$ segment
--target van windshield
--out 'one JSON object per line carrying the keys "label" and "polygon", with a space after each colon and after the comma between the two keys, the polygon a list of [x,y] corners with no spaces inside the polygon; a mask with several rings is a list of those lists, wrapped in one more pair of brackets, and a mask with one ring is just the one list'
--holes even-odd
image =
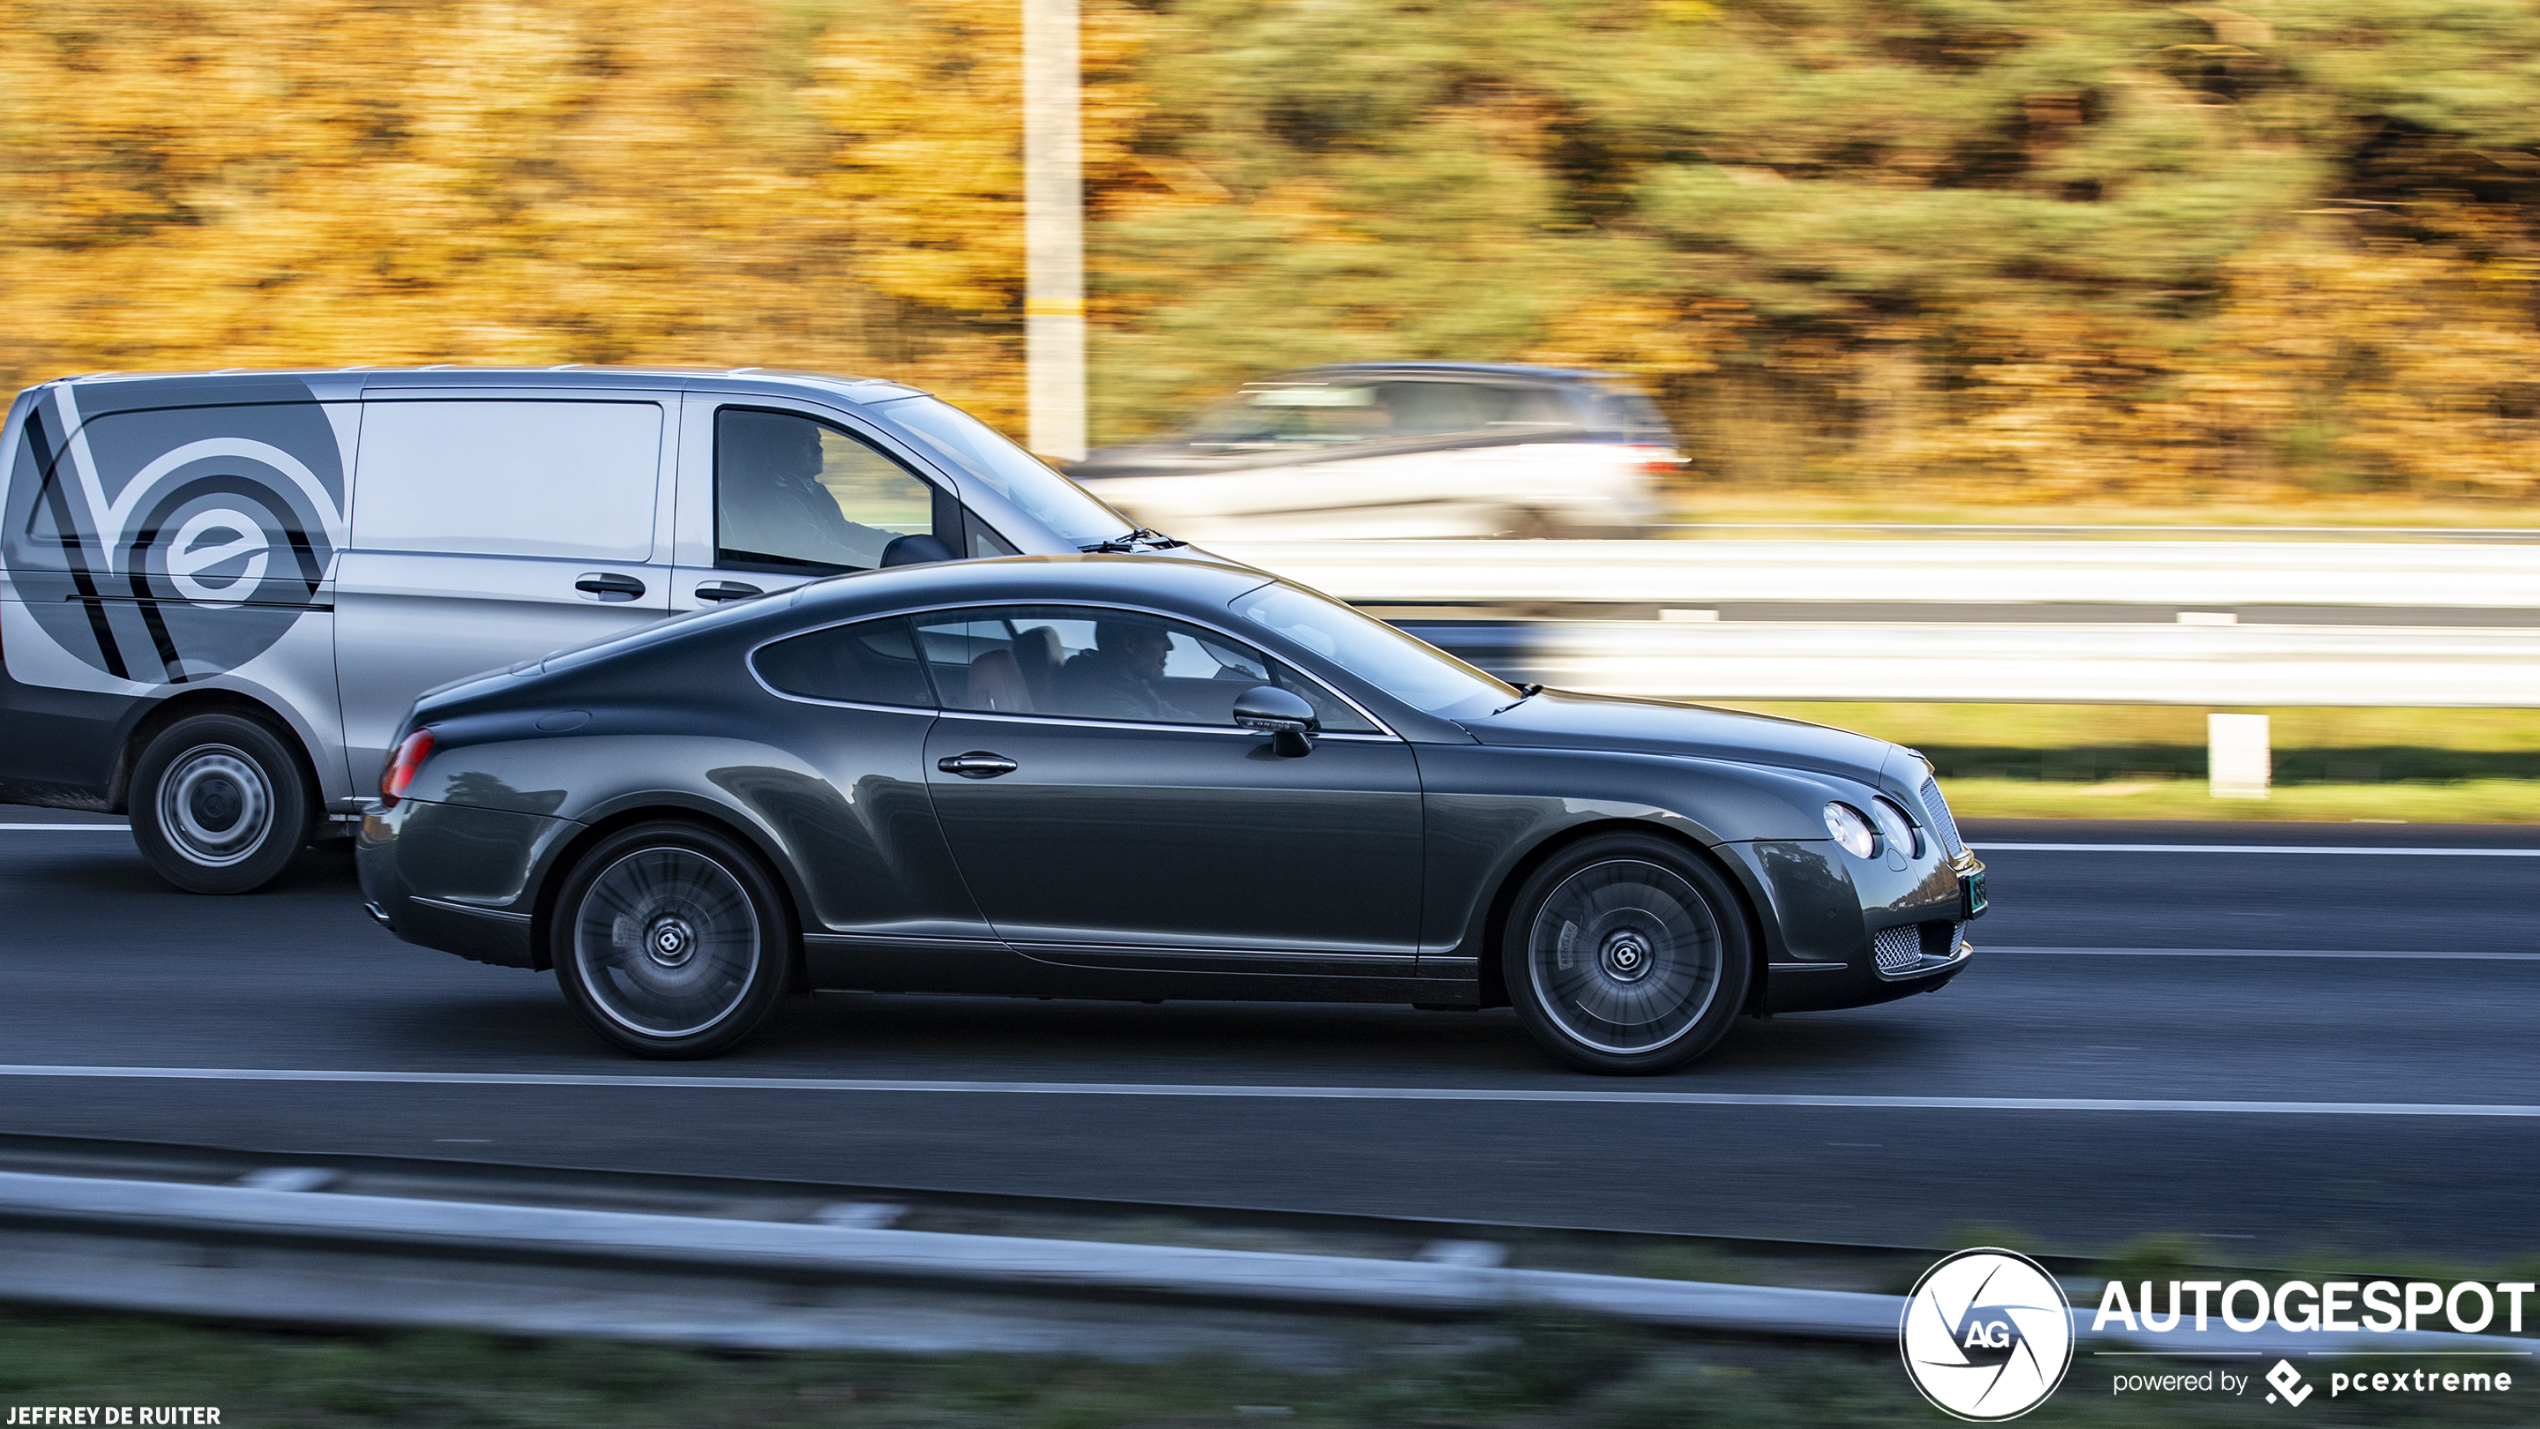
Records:
{"label": "van windshield", "polygon": [[978,420],[932,396],[918,396],[877,404],[874,409],[915,435],[958,470],[978,480],[1065,541],[1081,546],[1120,539],[1134,528],[1133,523]]}

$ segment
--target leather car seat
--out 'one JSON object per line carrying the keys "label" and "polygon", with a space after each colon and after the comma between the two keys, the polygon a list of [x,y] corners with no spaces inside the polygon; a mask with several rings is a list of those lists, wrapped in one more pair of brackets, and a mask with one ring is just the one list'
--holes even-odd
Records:
{"label": "leather car seat", "polygon": [[968,708],[1006,712],[1032,712],[1036,707],[1022,669],[1013,650],[996,648],[981,655],[970,665],[968,681]]}
{"label": "leather car seat", "polygon": [[1056,673],[1064,662],[1064,651],[1057,632],[1049,626],[1035,626],[1018,632],[1013,648],[1013,653],[1030,695],[1037,706],[1044,709],[1054,707]]}

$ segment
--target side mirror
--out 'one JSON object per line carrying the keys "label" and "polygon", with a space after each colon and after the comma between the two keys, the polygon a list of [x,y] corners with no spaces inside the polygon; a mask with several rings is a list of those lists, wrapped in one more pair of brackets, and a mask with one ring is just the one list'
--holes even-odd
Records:
{"label": "side mirror", "polygon": [[1275,752],[1284,757],[1300,757],[1312,751],[1307,736],[1319,729],[1319,720],[1312,706],[1297,694],[1273,685],[1259,685],[1244,691],[1232,704],[1232,718],[1238,726],[1273,733]]}
{"label": "side mirror", "polygon": [[885,546],[881,562],[882,568],[949,561],[955,559],[953,551],[941,539],[930,534],[914,533],[897,536]]}

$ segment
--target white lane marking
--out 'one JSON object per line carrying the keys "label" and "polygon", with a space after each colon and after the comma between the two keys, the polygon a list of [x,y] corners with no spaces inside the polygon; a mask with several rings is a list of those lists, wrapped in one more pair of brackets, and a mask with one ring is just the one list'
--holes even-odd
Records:
{"label": "white lane marking", "polygon": [[0,823],[0,831],[61,831],[65,830],[107,832],[129,832],[129,824],[95,824],[62,822],[58,823]]}
{"label": "white lane marking", "polygon": [[2465,960],[2540,961],[2540,952],[2413,950],[2364,950],[2205,948],[2008,946],[1985,944],[1978,946],[1978,954],[2179,957],[2209,957],[2416,960]]}
{"label": "white lane marking", "polygon": [[1600,1090],[1034,1082],[570,1074],[84,1066],[66,1065],[0,1065],[0,1077],[527,1087],[564,1087],[1181,1098],[1526,1103],[1913,1110],[2085,1111],[2540,1119],[2540,1105],[2490,1104],[1904,1096]]}
{"label": "white lane marking", "polygon": [[1968,846],[1979,851],[2025,851],[2202,854],[2404,856],[2540,858],[2540,848],[2458,848],[2390,846],[2300,846],[2079,843],[1975,843]]}

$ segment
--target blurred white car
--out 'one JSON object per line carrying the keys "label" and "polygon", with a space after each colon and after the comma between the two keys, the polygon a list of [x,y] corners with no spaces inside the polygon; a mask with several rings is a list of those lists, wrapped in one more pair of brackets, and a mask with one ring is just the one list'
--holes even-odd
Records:
{"label": "blurred white car", "polygon": [[1067,473],[1132,520],[1184,540],[1479,537],[1611,537],[1644,535],[1655,511],[1653,482],[1681,464],[1672,433],[1652,401],[1609,373],[1521,365],[1404,362],[1316,367],[1253,383],[1204,409],[1181,431],[1147,444],[1097,451]]}

